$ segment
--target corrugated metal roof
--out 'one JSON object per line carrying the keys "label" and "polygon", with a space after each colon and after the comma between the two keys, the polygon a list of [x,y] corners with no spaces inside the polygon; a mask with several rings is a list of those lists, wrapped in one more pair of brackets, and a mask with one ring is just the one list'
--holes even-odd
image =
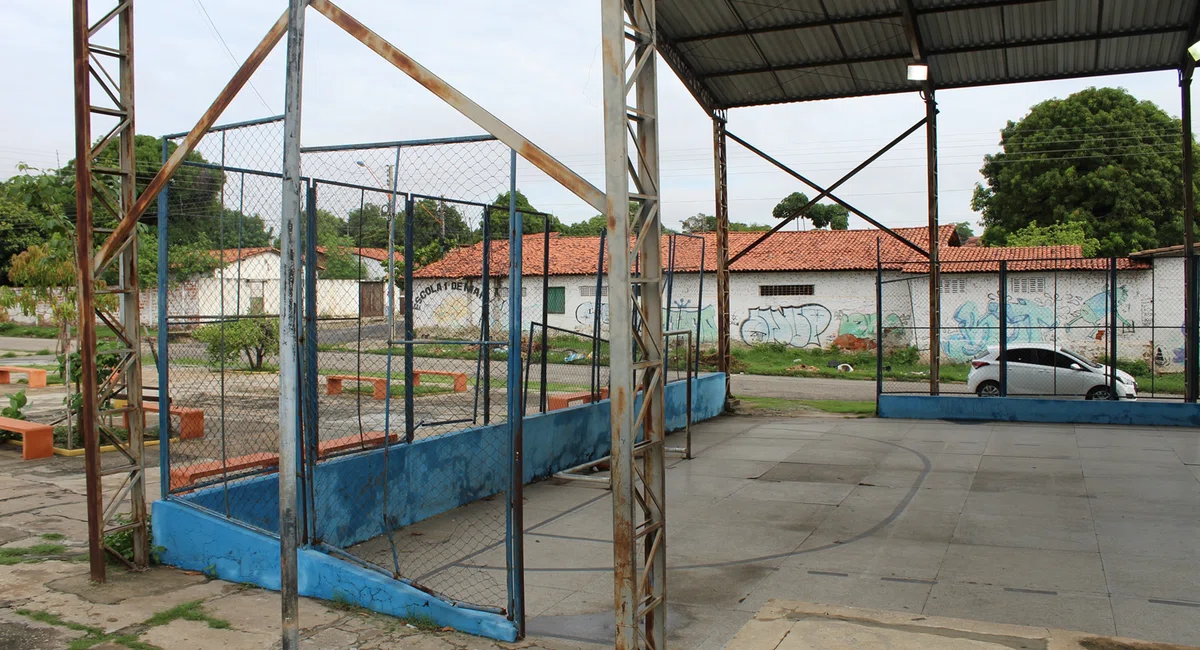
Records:
{"label": "corrugated metal roof", "polygon": [[711,109],[919,90],[920,83],[906,80],[906,66],[915,59],[906,19],[906,3],[910,3],[917,33],[936,88],[959,87],[1179,68],[1200,19],[1200,0],[770,0],[657,0],[659,37],[673,54],[666,59],[699,95],[710,94]]}

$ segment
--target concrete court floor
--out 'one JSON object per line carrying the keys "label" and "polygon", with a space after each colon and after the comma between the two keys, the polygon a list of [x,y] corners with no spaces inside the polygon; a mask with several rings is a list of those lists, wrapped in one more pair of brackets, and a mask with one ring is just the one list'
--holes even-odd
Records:
{"label": "concrete court floor", "polygon": [[[733,416],[694,426],[695,459],[668,463],[669,645],[681,648],[720,648],[771,598],[1065,629],[1200,646],[1200,432],[1194,429],[976,423],[811,417],[773,418]],[[585,647],[607,647],[612,637],[611,502],[608,492],[589,485],[551,480],[526,488],[527,603],[530,637]],[[502,566],[502,549],[468,559],[467,566]]]}

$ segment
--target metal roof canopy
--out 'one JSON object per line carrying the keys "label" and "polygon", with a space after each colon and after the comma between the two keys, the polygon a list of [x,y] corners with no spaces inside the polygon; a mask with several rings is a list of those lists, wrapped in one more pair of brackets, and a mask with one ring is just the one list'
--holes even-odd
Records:
{"label": "metal roof canopy", "polygon": [[924,83],[907,79],[907,65],[916,61],[927,63],[933,88],[941,89],[1189,68],[1186,49],[1196,39],[1200,10],[1199,0],[657,0],[659,51],[700,103],[710,111],[738,107],[918,91]]}

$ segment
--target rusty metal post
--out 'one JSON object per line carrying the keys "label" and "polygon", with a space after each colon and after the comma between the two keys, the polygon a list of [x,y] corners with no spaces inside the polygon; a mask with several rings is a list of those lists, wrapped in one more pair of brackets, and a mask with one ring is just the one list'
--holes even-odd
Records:
{"label": "rusty metal post", "polygon": [[[653,2],[627,6],[620,0],[604,0],[601,5],[606,179],[605,208],[609,236],[610,346],[612,397],[612,437],[611,468],[614,516],[614,579],[615,647],[621,650],[665,648],[666,519],[665,508],[663,398],[665,377],[661,295],[662,272],[657,117],[656,26]],[[638,258],[642,271],[636,279],[631,276],[631,261]],[[638,204],[637,214],[630,220],[629,201]],[[635,106],[627,106],[627,96],[635,89]],[[626,60],[625,40],[631,41],[631,53]],[[627,133],[634,135],[632,149]],[[641,392],[638,405],[635,385]]]}
{"label": "rusty metal post", "polygon": [[90,579],[96,582],[104,582],[106,578],[105,558],[103,548],[103,512],[98,433],[97,429],[96,334],[94,311],[94,281],[91,262],[93,249],[91,180],[91,130],[89,62],[89,29],[87,0],[73,0],[73,38],[75,93],[76,160],[76,260],[78,268],[78,301],[81,379],[81,407],[79,415],[79,427],[84,439],[88,522]]}
{"label": "rusty metal post", "polygon": [[[113,220],[123,221],[139,203],[147,204],[152,197],[137,198],[135,172],[133,2],[116,2],[96,23],[89,22],[87,2],[76,1],[73,8],[76,120],[76,256],[78,287],[82,402],[79,425],[84,437],[87,498],[89,517],[89,555],[92,579],[101,583],[105,578],[105,535],[129,531],[133,537],[132,559],[112,555],[134,569],[148,566],[147,521],[142,429],[141,339],[136,237],[131,233],[113,232],[102,245],[121,261],[116,285],[96,291],[97,268],[94,242],[97,231],[93,206],[101,206]],[[118,358],[113,370],[102,379],[97,376],[96,318],[112,329],[119,343],[105,352]],[[122,461],[102,469],[98,452],[102,442],[117,447]],[[102,424],[102,416],[119,416],[130,425],[124,440]],[[93,144],[92,140],[92,117],[118,120]],[[93,38],[111,41],[103,35],[115,23],[117,47],[96,45]],[[106,502],[104,483],[105,476],[121,476]],[[97,174],[116,178],[116,196],[107,183],[97,180]],[[117,165],[98,159],[115,146]],[[119,307],[115,315],[108,310],[106,302],[115,296]],[[91,90],[93,81],[103,92],[93,104]],[[106,67],[105,62],[118,66],[115,77]],[[123,406],[109,407],[117,398],[126,401]]]}
{"label": "rusty metal post", "polygon": [[937,150],[936,102],[933,84],[929,83],[924,90],[926,110],[927,162],[928,225],[929,233],[928,249],[929,261],[929,339],[930,395],[938,395],[940,387],[940,295],[939,234],[938,230],[939,214]]}
{"label": "rusty metal post", "polygon": [[729,296],[729,225],[728,212],[726,115],[725,111],[719,111],[713,115],[715,191],[716,263],[718,338],[718,370],[725,374],[725,402],[727,406],[731,396],[730,368],[731,364],[731,320]]}
{"label": "rusty metal post", "polygon": [[299,650],[298,576],[298,482],[299,462],[297,397],[299,393],[300,280],[299,221],[301,210],[300,144],[304,25],[304,15],[308,0],[289,0],[286,59],[283,175],[280,244],[281,269],[280,304],[280,374],[279,443],[280,579],[283,650]]}

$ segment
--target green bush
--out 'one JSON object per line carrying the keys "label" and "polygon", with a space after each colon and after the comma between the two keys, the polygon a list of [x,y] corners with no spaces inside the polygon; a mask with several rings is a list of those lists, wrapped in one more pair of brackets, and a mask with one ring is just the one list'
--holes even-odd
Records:
{"label": "green bush", "polygon": [[920,360],[920,354],[918,349],[914,346],[908,346],[894,350],[885,354],[885,361],[891,364],[904,366],[917,364]]}
{"label": "green bush", "polygon": [[238,364],[240,357],[244,356],[248,368],[252,370],[262,370],[267,357],[277,354],[279,350],[279,319],[271,318],[246,318],[224,323],[208,325],[197,329],[193,334],[194,338],[205,345],[209,360],[214,364]]}
{"label": "green bush", "polygon": [[0,410],[0,416],[13,419],[22,420],[26,419],[23,410],[27,403],[27,398],[24,390],[23,390],[8,396],[9,406]]}

